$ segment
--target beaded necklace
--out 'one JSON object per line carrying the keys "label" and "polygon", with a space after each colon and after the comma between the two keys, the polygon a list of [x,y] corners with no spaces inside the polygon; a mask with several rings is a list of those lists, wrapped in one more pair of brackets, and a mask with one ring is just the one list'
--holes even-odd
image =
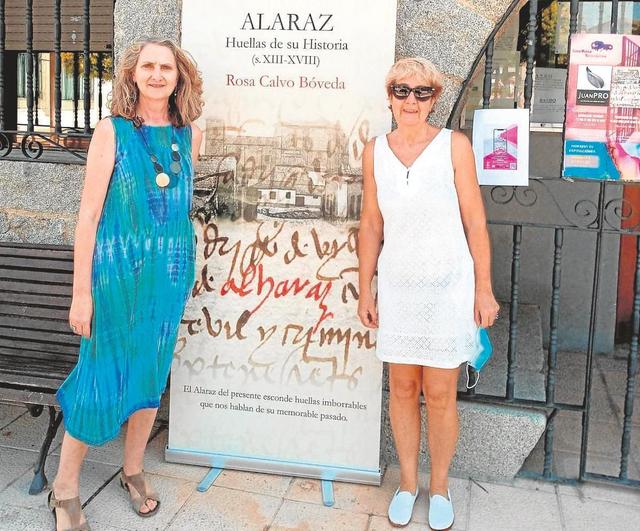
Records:
{"label": "beaded necklace", "polygon": [[[155,180],[157,187],[164,188],[170,185],[172,180],[169,174],[165,172],[164,168],[157,157],[152,151],[147,140],[141,124],[138,126],[134,126],[140,136],[147,152],[156,172]],[[171,173],[177,176],[182,170],[181,163],[181,157],[175,134],[175,127],[171,124],[171,155],[172,161],[169,167]]]}

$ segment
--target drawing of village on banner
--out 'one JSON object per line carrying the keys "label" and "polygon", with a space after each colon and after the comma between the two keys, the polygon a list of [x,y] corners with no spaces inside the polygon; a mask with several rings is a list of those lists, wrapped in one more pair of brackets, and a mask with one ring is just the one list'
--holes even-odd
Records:
{"label": "drawing of village on banner", "polygon": [[[278,123],[272,136],[249,136],[233,127],[229,128],[220,119],[207,119],[206,124],[205,158],[213,157],[212,170],[196,178],[194,185],[197,204],[196,211],[208,218],[215,213],[219,216],[241,217],[246,221],[266,219],[323,219],[333,221],[358,220],[360,215],[362,188],[361,164],[353,165],[348,153],[349,139],[341,124],[319,121],[310,124],[290,123]],[[358,139],[351,141],[352,151],[361,154],[363,143]],[[367,128],[368,122],[362,121],[360,129]]]}

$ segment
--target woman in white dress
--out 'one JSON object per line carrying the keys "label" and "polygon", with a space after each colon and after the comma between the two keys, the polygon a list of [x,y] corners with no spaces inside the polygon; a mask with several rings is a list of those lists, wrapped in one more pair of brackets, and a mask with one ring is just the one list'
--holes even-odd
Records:
{"label": "woman in white dress", "polygon": [[[492,326],[499,309],[491,289],[490,245],[484,208],[476,176],[474,156],[468,138],[461,133],[435,127],[426,122],[442,89],[442,76],[429,61],[419,58],[400,59],[391,69],[386,79],[386,87],[397,128],[389,134],[380,136],[368,143],[363,154],[363,207],[360,224],[358,249],[360,294],[358,313],[364,326],[377,329],[377,356],[389,364],[390,399],[389,413],[401,470],[400,484],[389,506],[389,520],[396,526],[406,525],[410,521],[414,503],[418,495],[418,456],[420,441],[420,392],[425,396],[428,421],[428,446],[431,458],[429,520],[432,529],[448,529],[453,523],[454,515],[448,487],[448,473],[458,437],[456,394],[459,367],[477,352],[477,328]],[[378,274],[377,303],[370,285],[377,267]]]}

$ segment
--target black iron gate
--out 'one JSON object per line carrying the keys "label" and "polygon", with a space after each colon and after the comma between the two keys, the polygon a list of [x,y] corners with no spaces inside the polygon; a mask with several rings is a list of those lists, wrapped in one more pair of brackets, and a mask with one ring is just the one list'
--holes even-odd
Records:
{"label": "black iron gate", "polygon": [[[543,409],[547,415],[547,425],[542,448],[542,457],[534,468],[524,471],[523,475],[557,481],[600,480],[640,487],[640,476],[634,477],[631,467],[634,462],[633,450],[639,447],[640,428],[634,422],[634,404],[638,366],[638,339],[640,331],[640,213],[624,195],[624,188],[639,185],[609,181],[581,180],[581,185],[591,189],[591,197],[577,198],[567,205],[556,197],[560,188],[574,186],[569,182],[564,182],[558,177],[551,179],[531,179],[528,188],[496,186],[484,191],[486,201],[495,205],[512,205],[524,212],[543,203],[561,217],[561,222],[490,220],[491,226],[511,230],[512,242],[509,302],[509,330],[507,352],[507,372],[503,395],[498,396],[471,391],[460,394],[461,398],[482,402],[516,405]],[[619,356],[616,362],[626,364],[623,415],[621,419],[621,435],[609,443],[619,448],[617,472],[611,470],[607,473],[588,471],[591,412],[594,405],[594,374],[597,369],[596,336],[603,309],[599,302],[600,284],[609,272],[602,269],[604,237],[633,240],[636,252],[630,341],[617,349]],[[545,368],[545,400],[516,398],[516,375],[518,336],[518,309],[520,304],[521,264],[527,257],[522,255],[523,231],[553,233],[553,244],[548,256],[552,263],[552,274],[549,280],[550,301]],[[583,381],[582,398],[576,402],[557,399],[557,390],[568,382],[558,380],[559,326],[563,262],[563,247],[566,235],[574,231],[592,234],[594,239],[593,270],[590,289],[584,295],[590,306],[584,368],[579,374]],[[559,2],[531,0],[520,11],[523,62],[526,66],[523,95],[518,107],[531,108],[534,68],[536,61],[536,46],[540,41],[539,27],[542,9]],[[575,474],[554,468],[557,417],[569,412],[580,416],[579,461]],[[484,73],[482,84],[482,109],[491,107],[492,81],[496,73],[494,67],[494,40],[503,25],[516,11],[523,2],[515,1],[495,29],[471,70]],[[577,32],[579,8],[586,2],[570,0],[568,40]],[[615,1],[598,3],[601,17],[604,4],[610,4],[610,33],[617,33],[620,2]],[[459,117],[467,94],[466,88],[472,80],[469,76],[450,119],[450,124]]]}

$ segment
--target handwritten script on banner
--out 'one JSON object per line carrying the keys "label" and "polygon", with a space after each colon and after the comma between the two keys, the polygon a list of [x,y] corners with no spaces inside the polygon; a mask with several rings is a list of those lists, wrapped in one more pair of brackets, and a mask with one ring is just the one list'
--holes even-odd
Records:
{"label": "handwritten script on banner", "polygon": [[[176,352],[176,360],[193,374],[207,374],[244,383],[254,382],[311,384],[319,387],[339,384],[356,390],[363,371],[361,356],[372,356],[375,340],[370,330],[352,326],[354,309],[357,304],[356,226],[338,232],[335,238],[327,238],[327,228],[283,221],[270,221],[257,224],[247,240],[245,231],[234,230],[233,223],[200,223],[202,243],[197,279],[193,291],[193,300],[184,318]],[[181,359],[188,342],[203,333],[211,346],[211,354],[203,354],[194,359]],[[229,356],[222,355],[216,343],[237,345]],[[216,294],[220,298],[209,307],[207,294]],[[216,308],[233,309],[221,315],[216,314]],[[247,354],[238,356],[238,349],[243,350],[250,345]],[[282,356],[279,349],[285,349],[286,355]]]}

